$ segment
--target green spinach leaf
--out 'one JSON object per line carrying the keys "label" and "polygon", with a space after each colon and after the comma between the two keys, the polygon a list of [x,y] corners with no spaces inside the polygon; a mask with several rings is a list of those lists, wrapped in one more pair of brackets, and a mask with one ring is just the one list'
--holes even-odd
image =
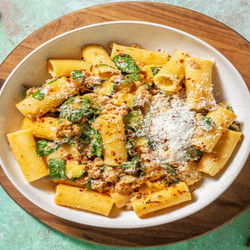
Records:
{"label": "green spinach leaf", "polygon": [[36,142],[36,152],[38,156],[44,156],[48,155],[53,152],[57,150],[59,148],[59,144],[56,143],[48,140],[40,140]]}
{"label": "green spinach leaf", "polygon": [[50,179],[53,180],[62,180],[66,179],[65,170],[65,163],[63,158],[58,158],[54,159],[49,159],[49,171]]}
{"label": "green spinach leaf", "polygon": [[133,60],[131,56],[127,54],[117,54],[113,59],[113,60],[116,65],[122,72],[122,73],[129,74],[137,74],[140,70]]}

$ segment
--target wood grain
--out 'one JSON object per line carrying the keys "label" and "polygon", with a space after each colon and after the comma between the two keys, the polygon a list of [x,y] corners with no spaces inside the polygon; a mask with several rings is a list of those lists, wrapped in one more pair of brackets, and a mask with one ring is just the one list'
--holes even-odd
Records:
{"label": "wood grain", "polygon": [[[174,6],[156,3],[146,2],[123,2],[119,3],[100,5],[80,10],[62,17],[44,26],[35,32],[18,45],[5,60],[0,67],[0,87],[18,63],[27,55],[41,44],[54,37],[67,31],[86,25],[108,21],[121,20],[138,20],[152,22],[167,25],[187,32],[203,40],[213,46],[229,59],[239,71],[250,89],[250,74],[249,70],[250,60],[250,47],[248,42],[233,30],[221,23],[209,17],[190,10]],[[185,240],[201,235],[217,228],[237,216],[250,206],[250,157],[244,168],[233,184],[228,189],[228,190],[209,206],[194,214],[188,217],[175,222],[159,226],[141,229],[106,229],[81,225],[61,219],[50,214],[37,207],[18,192],[0,168],[0,181],[3,187],[12,198],[22,207],[33,216],[42,222],[59,231],[71,236],[88,241],[103,244],[119,246],[151,246],[168,244]]]}

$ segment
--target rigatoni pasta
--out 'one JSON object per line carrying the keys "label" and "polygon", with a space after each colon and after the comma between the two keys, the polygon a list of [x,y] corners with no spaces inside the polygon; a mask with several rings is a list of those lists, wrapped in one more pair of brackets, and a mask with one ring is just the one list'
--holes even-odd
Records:
{"label": "rigatoni pasta", "polygon": [[226,131],[222,136],[211,153],[205,153],[202,157],[200,161],[197,169],[212,176],[216,175],[219,171],[221,171],[229,159],[233,152],[243,133],[230,130],[226,130]]}
{"label": "rigatoni pasta", "polygon": [[209,60],[200,59],[196,58],[187,58],[185,62],[185,75],[186,79],[185,84],[186,86],[187,104],[189,108],[194,110],[211,109],[214,105],[214,99],[212,91],[212,70],[213,62]]}
{"label": "rigatoni pasta", "polygon": [[161,69],[154,77],[154,82],[158,88],[164,91],[172,93],[173,92],[177,92],[182,88],[179,84],[183,79],[185,75],[184,72],[184,61],[189,55],[185,52],[180,50],[176,50],[170,59]]}
{"label": "rigatoni pasta", "polygon": [[112,58],[113,58],[118,54],[127,54],[131,56],[132,57],[134,61],[143,66],[144,65],[158,65],[158,66],[166,64],[168,61],[168,55],[166,52],[160,51],[155,51],[143,49],[136,47],[131,47],[118,44],[114,43],[112,43],[111,59]]}
{"label": "rigatoni pasta", "polygon": [[7,135],[8,140],[11,148],[14,154],[15,158],[20,166],[23,173],[27,181],[30,182],[37,180],[43,177],[48,175],[48,169],[42,158],[36,154],[35,147],[36,144],[31,130],[21,130],[16,132],[8,134]]}
{"label": "rigatoni pasta", "polygon": [[85,60],[86,61],[95,67],[96,67],[99,72],[99,76],[100,76],[104,78],[109,78],[113,75],[119,74],[120,73],[114,62],[112,60],[105,49],[105,48],[99,45],[94,45],[90,44],[92,45],[86,45],[82,50],[82,56]]}
{"label": "rigatoni pasta", "polygon": [[89,211],[108,217],[113,206],[134,210],[140,219],[151,213],[193,200],[190,187],[202,179],[204,172],[214,176],[227,164],[237,144],[242,136],[237,118],[231,106],[226,103],[217,104],[213,95],[212,68],[213,64],[212,60],[190,57],[187,52],[177,49],[171,57],[166,52],[149,50],[138,47],[138,45],[128,46],[113,43],[111,56],[102,45],[90,44],[82,48],[82,60],[66,59],[48,59],[48,70],[52,77],[42,87],[30,87],[25,92],[25,99],[15,105],[24,116],[20,130],[7,135],[10,146],[28,182],[35,181],[47,175],[56,185],[55,204],[62,206]]}

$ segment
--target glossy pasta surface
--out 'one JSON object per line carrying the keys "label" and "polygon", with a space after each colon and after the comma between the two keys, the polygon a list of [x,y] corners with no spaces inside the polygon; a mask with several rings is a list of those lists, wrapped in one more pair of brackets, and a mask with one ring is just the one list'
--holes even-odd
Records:
{"label": "glossy pasta surface", "polygon": [[190,187],[200,180],[204,173],[214,176],[226,166],[242,136],[237,118],[231,106],[225,102],[217,104],[213,94],[213,68],[215,63],[210,59],[196,58],[179,48],[171,55],[161,50],[154,51],[143,48],[136,44],[128,46],[111,42],[109,52],[102,45],[90,44],[82,48],[82,59],[48,59],[48,70],[52,78],[47,80],[41,87],[30,87],[26,89],[24,99],[15,105],[24,116],[19,130],[7,135],[11,149],[27,181],[32,182],[49,175],[49,180],[56,184],[55,204],[62,206],[85,210],[103,215],[109,216],[113,206],[134,210],[138,217],[143,217],[156,211],[183,203],[192,201],[192,193]]}

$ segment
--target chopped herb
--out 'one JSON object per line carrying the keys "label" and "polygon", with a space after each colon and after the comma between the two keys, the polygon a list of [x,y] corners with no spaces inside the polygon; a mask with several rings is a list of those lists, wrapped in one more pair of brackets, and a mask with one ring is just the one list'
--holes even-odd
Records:
{"label": "chopped herb", "polygon": [[48,140],[41,140],[36,142],[36,152],[38,156],[44,156],[48,155],[53,152],[57,150],[59,148],[59,144]]}
{"label": "chopped herb", "polygon": [[197,149],[191,146],[191,147],[188,148],[184,150],[184,157],[189,160],[194,161],[198,160],[199,159],[203,156],[204,153],[205,152],[199,149]]}
{"label": "chopped herb", "polygon": [[81,80],[82,81],[84,76],[84,72],[80,70],[73,70],[71,73],[73,77],[74,80]]}
{"label": "chopped herb", "polygon": [[134,81],[138,81],[140,77],[139,74],[128,74],[125,76],[129,79],[133,80]]}
{"label": "chopped herb", "polygon": [[92,154],[98,157],[101,157],[103,153],[102,139],[99,131],[92,128],[91,129],[91,154]]}
{"label": "chopped herb", "polygon": [[182,180],[180,178],[176,172],[176,170],[174,168],[167,164],[165,164],[165,168],[167,171],[167,175],[165,179],[165,183],[168,185],[175,184],[173,183],[177,183]]}
{"label": "chopped herb", "polygon": [[131,56],[127,54],[117,54],[113,59],[113,60],[116,65],[122,72],[122,73],[129,74],[137,74],[140,70],[133,60]]}
{"label": "chopped herb", "polygon": [[39,100],[43,100],[45,96],[45,93],[43,92],[43,88],[40,89],[36,92],[33,94],[32,93],[32,97]]}
{"label": "chopped herb", "polygon": [[153,75],[155,76],[161,69],[161,67],[153,67],[149,68],[151,69]]}
{"label": "chopped herb", "polygon": [[66,179],[65,170],[65,163],[63,158],[58,158],[54,159],[49,159],[49,171],[50,179],[53,180],[59,180]]}

